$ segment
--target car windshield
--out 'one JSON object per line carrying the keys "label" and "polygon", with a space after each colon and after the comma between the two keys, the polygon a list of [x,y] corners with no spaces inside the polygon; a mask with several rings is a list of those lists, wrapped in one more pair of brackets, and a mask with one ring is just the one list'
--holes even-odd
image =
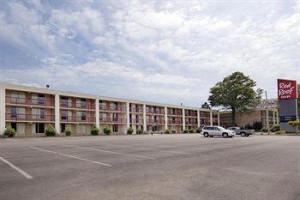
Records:
{"label": "car windshield", "polygon": [[226,129],[222,127],[218,127],[219,129],[223,131],[226,130]]}

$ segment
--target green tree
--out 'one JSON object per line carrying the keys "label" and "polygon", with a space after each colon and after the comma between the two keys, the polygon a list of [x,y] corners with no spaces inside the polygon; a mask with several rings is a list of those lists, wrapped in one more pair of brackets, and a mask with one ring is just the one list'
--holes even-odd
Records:
{"label": "green tree", "polygon": [[226,109],[231,109],[232,126],[235,126],[236,111],[243,112],[248,112],[253,110],[260,102],[262,93],[262,89],[258,89],[255,92],[254,87],[256,86],[256,82],[247,76],[246,76],[241,72],[234,72],[234,73],[224,78],[223,81],[219,82],[213,87],[210,89],[210,93],[209,100],[211,106],[222,107]]}
{"label": "green tree", "polygon": [[209,104],[206,102],[202,104],[201,107],[201,108],[206,109],[210,109],[211,108]]}

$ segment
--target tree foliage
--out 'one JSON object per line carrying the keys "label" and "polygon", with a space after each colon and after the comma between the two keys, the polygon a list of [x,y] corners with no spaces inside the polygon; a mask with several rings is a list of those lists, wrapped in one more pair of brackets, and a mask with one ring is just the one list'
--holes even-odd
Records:
{"label": "tree foliage", "polygon": [[256,87],[256,82],[247,76],[246,76],[241,72],[234,72],[234,73],[224,78],[223,81],[219,82],[213,87],[210,89],[210,93],[209,100],[211,106],[222,107],[226,109],[231,109],[232,113],[232,125],[235,126],[235,119],[236,111],[245,112],[253,110],[260,102],[262,93],[261,89],[254,90],[255,85]]}
{"label": "tree foliage", "polygon": [[209,104],[206,102],[202,104],[201,107],[201,108],[206,109],[210,109],[211,108]]}

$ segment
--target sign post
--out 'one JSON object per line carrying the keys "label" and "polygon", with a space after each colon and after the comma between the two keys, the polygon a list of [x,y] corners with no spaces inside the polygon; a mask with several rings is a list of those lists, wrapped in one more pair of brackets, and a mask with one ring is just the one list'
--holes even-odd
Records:
{"label": "sign post", "polygon": [[297,96],[298,98],[297,89],[297,82],[294,80],[290,80],[279,79],[277,80],[278,96],[279,107],[280,125],[280,129],[286,131],[292,131],[292,132],[296,131],[296,128],[292,127],[293,126],[288,125],[288,121],[292,121],[297,120],[298,111],[297,106]]}

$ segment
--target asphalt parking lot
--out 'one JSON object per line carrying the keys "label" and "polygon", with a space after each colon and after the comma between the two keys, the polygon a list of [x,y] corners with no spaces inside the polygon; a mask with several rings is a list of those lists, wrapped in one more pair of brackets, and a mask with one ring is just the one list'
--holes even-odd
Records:
{"label": "asphalt parking lot", "polygon": [[231,200],[235,199],[268,200],[300,200],[300,136],[252,136],[248,138],[236,137],[231,139],[227,138],[205,138],[197,133],[187,135],[150,135],[128,136],[68,137],[42,138],[26,138],[0,139],[0,200],[69,199],[170,199],[200,199],[207,200],[218,199]]}

